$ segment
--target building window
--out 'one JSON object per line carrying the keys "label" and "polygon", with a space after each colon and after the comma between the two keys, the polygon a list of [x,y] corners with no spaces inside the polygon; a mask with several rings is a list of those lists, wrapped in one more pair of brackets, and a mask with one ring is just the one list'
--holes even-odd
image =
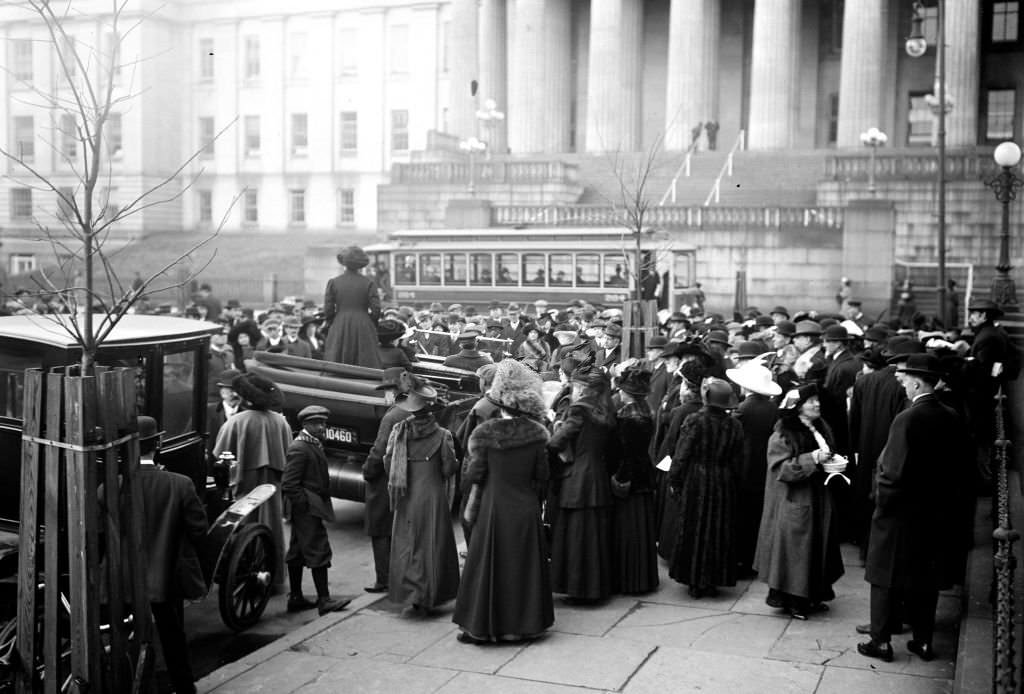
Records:
{"label": "building window", "polygon": [[291,189],[289,192],[289,222],[293,225],[304,225],[306,220],[305,213],[305,189]]}
{"label": "building window", "polygon": [[30,164],[34,159],[34,120],[32,116],[16,116],[14,119],[14,131],[16,151],[20,160]]}
{"label": "building window", "polygon": [[409,44],[409,34],[407,25],[393,25],[390,29],[390,69],[391,73],[396,73],[403,74],[408,72]]}
{"label": "building window", "polygon": [[122,137],[122,118],[121,114],[111,113],[108,120],[106,137],[108,145],[108,150],[112,158],[116,159],[121,157],[123,144]]}
{"label": "building window", "polygon": [[66,113],[61,115],[60,124],[60,131],[61,153],[64,158],[69,161],[73,161],[77,158],[79,138],[75,116],[71,114]]}
{"label": "building window", "polygon": [[253,225],[258,223],[258,190],[253,188],[247,188],[244,192],[243,219],[245,224]]}
{"label": "building window", "polygon": [[337,223],[339,226],[355,224],[355,210],[354,197],[355,193],[354,189],[348,188],[339,188],[337,191]]}
{"label": "building window", "polygon": [[933,125],[933,115],[930,107],[927,102],[925,93],[910,93],[907,121],[907,146],[927,146],[931,145]]}
{"label": "building window", "polygon": [[200,156],[203,158],[212,158],[215,153],[215,122],[213,117],[200,117],[198,125],[199,127],[199,141],[198,145],[201,151]]}
{"label": "building window", "polygon": [[992,2],[991,43],[1016,43],[1020,37],[1019,27],[1020,23],[1020,1],[1012,1],[1008,2]]}
{"label": "building window", "polygon": [[291,151],[293,156],[306,156],[308,151],[308,121],[307,114],[291,114]]}
{"label": "building window", "polygon": [[245,60],[244,77],[249,80],[258,79],[260,75],[260,44],[259,37],[254,35],[245,36]]}
{"label": "building window", "polygon": [[10,189],[10,219],[22,221],[31,219],[32,215],[32,192],[31,188],[25,187],[16,187]]}
{"label": "building window", "polygon": [[408,151],[409,147],[408,118],[408,111],[404,109],[391,111],[391,149],[394,151]]}
{"label": "building window", "polygon": [[12,51],[12,57],[11,61],[13,77],[17,81],[29,83],[33,82],[33,48],[32,41],[28,39],[16,39],[11,41]]}
{"label": "building window", "polygon": [[827,142],[834,145],[837,141],[839,110],[839,93],[833,93],[829,95],[829,111],[828,134]]}
{"label": "building window", "polygon": [[34,254],[11,254],[9,263],[11,275],[24,275],[35,271],[37,267],[36,258]]}
{"label": "building window", "polygon": [[347,28],[340,31],[340,60],[339,71],[342,76],[354,76],[358,74],[358,33],[356,29]]}
{"label": "building window", "polygon": [[205,80],[212,80],[214,77],[214,40],[211,38],[203,38],[199,40],[200,62],[200,79]]}
{"label": "building window", "polygon": [[451,21],[445,21],[442,26],[442,70],[445,74],[449,71],[451,34]]}
{"label": "building window", "polygon": [[821,32],[822,46],[825,53],[833,55],[841,54],[844,8],[845,0],[828,0],[822,4],[821,17]]}
{"label": "building window", "polygon": [[76,42],[74,37],[66,34],[61,41],[61,49],[58,54],[58,60],[60,64],[61,80],[66,84],[75,78],[77,74],[77,59]]}
{"label": "building window", "polygon": [[300,32],[296,32],[289,35],[290,53],[290,76],[292,80],[302,81],[308,78],[306,60],[306,56],[308,41],[307,34]]}
{"label": "building window", "polygon": [[245,152],[245,157],[259,157],[261,145],[260,128],[260,116],[245,116],[244,126]]}
{"label": "building window", "polygon": [[101,200],[103,201],[102,216],[105,221],[109,221],[115,217],[119,212],[121,208],[117,202],[117,188],[112,187],[103,189]]}
{"label": "building window", "polygon": [[70,222],[75,222],[74,203],[74,190],[69,187],[61,187],[58,189],[57,202],[57,206],[58,210],[57,215],[61,221]]}
{"label": "building window", "polygon": [[987,93],[986,140],[998,142],[1013,139],[1014,135],[1015,117],[1016,93],[1015,89],[990,89]]}
{"label": "building window", "polygon": [[342,153],[353,153],[357,151],[358,147],[358,114],[354,111],[346,111],[340,113],[340,146]]}
{"label": "building window", "polygon": [[208,224],[212,222],[212,191],[208,190],[199,190],[197,193],[197,201],[199,222],[202,224]]}

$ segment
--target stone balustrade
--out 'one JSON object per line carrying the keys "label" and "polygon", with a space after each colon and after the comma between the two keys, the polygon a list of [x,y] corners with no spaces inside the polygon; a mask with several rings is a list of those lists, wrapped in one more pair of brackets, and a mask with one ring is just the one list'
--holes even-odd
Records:
{"label": "stone balustrade", "polygon": [[[938,172],[938,155],[933,151],[896,151],[878,151],[875,160],[875,181],[934,179]],[[945,166],[948,180],[977,180],[995,167],[990,152],[947,152]],[[871,162],[870,154],[865,152],[832,155],[826,158],[826,180],[849,181],[868,181]]]}
{"label": "stone balustrade", "polygon": [[[729,207],[715,206],[701,207],[664,206],[648,208],[644,216],[645,225],[656,228],[788,228],[841,229],[843,224],[843,209],[838,207]],[[625,210],[605,205],[497,205],[492,208],[492,225],[497,226],[540,226],[589,227],[625,224],[626,216]]]}
{"label": "stone balustrade", "polygon": [[[525,184],[578,183],[578,169],[576,165],[560,161],[542,160],[514,160],[489,161],[481,157],[473,163],[473,179],[476,184]],[[470,179],[470,166],[467,158],[460,161],[447,161],[400,163],[392,165],[391,184],[467,184]]]}

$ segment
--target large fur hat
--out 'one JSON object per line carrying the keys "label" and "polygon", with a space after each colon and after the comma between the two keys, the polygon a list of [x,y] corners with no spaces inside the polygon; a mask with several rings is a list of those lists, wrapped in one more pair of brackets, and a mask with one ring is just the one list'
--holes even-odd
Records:
{"label": "large fur hat", "polygon": [[505,359],[498,363],[490,390],[490,398],[504,410],[516,416],[528,416],[537,419],[542,419],[546,411],[546,407],[542,393],[542,381],[538,374],[522,363],[511,359]]}
{"label": "large fur hat", "polygon": [[361,269],[369,264],[369,257],[361,247],[353,245],[343,249],[337,254],[337,259],[340,264],[350,269]]}
{"label": "large fur hat", "polygon": [[242,399],[248,402],[253,409],[264,410],[280,410],[284,404],[284,395],[274,382],[260,375],[248,372],[237,375],[232,382],[232,387]]}

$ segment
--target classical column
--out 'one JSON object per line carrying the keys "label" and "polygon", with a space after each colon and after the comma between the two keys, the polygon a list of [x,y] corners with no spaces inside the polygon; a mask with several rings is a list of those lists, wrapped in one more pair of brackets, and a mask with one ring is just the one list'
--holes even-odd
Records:
{"label": "classical column", "polygon": [[857,0],[844,5],[837,143],[838,147],[862,147],[859,134],[872,127],[883,127],[882,118],[883,88],[883,73],[887,15],[887,0]]}
{"label": "classical column", "polygon": [[448,132],[462,138],[477,136],[477,124],[475,116],[477,105],[477,99],[471,95],[471,81],[478,78],[478,19],[477,0],[452,0],[452,18],[449,26],[448,47],[449,97]]}
{"label": "classical column", "polygon": [[953,107],[946,117],[946,141],[949,146],[969,146],[978,144],[977,102],[980,78],[979,65],[979,32],[980,10],[978,0],[946,0],[944,7],[947,13],[945,20],[946,50],[946,83],[947,95],[952,98]]}
{"label": "classical column", "polygon": [[671,0],[667,73],[665,145],[666,150],[682,150],[689,146],[691,139],[691,130],[700,123],[719,120],[718,107],[718,78],[720,26],[720,0]]}
{"label": "classical column", "polygon": [[[480,62],[480,80],[479,103],[483,104],[488,99],[493,99],[499,111],[507,112],[508,104],[506,69],[507,44],[506,39],[506,0],[481,0],[479,12],[480,27],[479,40]],[[506,121],[491,121],[482,136],[487,141],[491,152],[500,154],[507,151],[507,138]]]}
{"label": "classical column", "polygon": [[632,0],[591,0],[585,145],[587,152],[625,151],[631,152],[639,149],[640,111],[640,51],[643,4]]}
{"label": "classical column", "polygon": [[509,0],[511,29],[509,54],[508,99],[508,143],[512,153],[558,153],[568,151],[571,109],[570,0]]}
{"label": "classical column", "polygon": [[800,12],[801,0],[757,0],[754,11],[753,40],[751,60],[751,72],[748,143],[751,149],[782,149],[792,145],[794,126],[797,118],[795,92],[799,89],[798,74]]}

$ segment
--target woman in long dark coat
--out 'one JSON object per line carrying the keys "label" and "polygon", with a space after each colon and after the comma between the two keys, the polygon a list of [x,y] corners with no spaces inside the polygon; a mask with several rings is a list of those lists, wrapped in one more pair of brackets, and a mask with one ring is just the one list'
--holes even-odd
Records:
{"label": "woman in long dark coat", "polygon": [[569,602],[594,602],[609,597],[613,591],[613,566],[611,550],[611,526],[612,500],[610,484],[611,473],[606,455],[614,434],[614,418],[605,375],[598,370],[576,371],[572,378],[573,398],[566,417],[556,429],[548,445],[558,455],[560,484],[558,496],[558,512],[554,522],[552,545],[552,580],[554,592],[567,594]]}
{"label": "woman in long dark coat", "polygon": [[734,392],[728,382],[715,378],[706,378],[701,387],[703,406],[699,411],[689,416],[682,425],[669,474],[670,485],[673,495],[679,498],[679,532],[670,562],[670,577],[689,586],[689,594],[695,598],[717,595],[717,586],[735,586],[737,573],[735,538],[739,476],[743,461],[744,448],[742,426],[726,411],[735,404]]}
{"label": "woman in long dark coat", "polygon": [[615,498],[613,528],[613,553],[616,561],[617,585],[620,592],[627,594],[637,594],[653,591],[659,584],[657,553],[657,528],[655,522],[655,469],[650,459],[647,445],[653,433],[654,423],[646,398],[650,388],[650,372],[632,366],[621,375],[618,385],[621,405],[616,413],[619,464],[611,482]]}
{"label": "woman in long dark coat", "polygon": [[459,641],[475,643],[532,638],[546,630],[554,621],[548,550],[541,518],[541,505],[548,477],[547,430],[542,423],[545,410],[538,376],[521,373],[529,368],[513,360],[504,360],[498,367],[500,373],[489,397],[500,406],[500,418],[484,420],[475,427],[469,439],[469,477],[473,485],[471,496],[480,500],[470,505],[473,526],[453,619],[461,628]]}
{"label": "woman in long dark coat", "polygon": [[338,261],[347,268],[345,272],[329,280],[326,287],[324,303],[324,314],[327,327],[327,335],[324,347],[324,360],[376,368],[381,368],[376,325],[380,312],[380,300],[376,283],[359,272],[369,263],[369,258],[361,248],[353,245],[338,254]]}
{"label": "woman in long dark coat", "polygon": [[827,460],[833,445],[832,434],[821,418],[816,386],[810,384],[788,392],[779,410],[779,420],[768,444],[768,473],[766,481],[764,506],[754,567],[770,588],[766,602],[771,606],[789,610],[793,617],[805,620],[811,612],[827,610],[825,602],[834,598],[832,585],[844,572],[831,498],[825,484],[827,477],[820,464]]}
{"label": "woman in long dark coat", "polygon": [[[414,411],[412,418],[397,423],[390,435],[384,461],[388,474],[388,488],[394,513],[389,576],[389,600],[408,605],[408,614],[417,617],[456,597],[459,584],[458,555],[448,507],[446,480],[454,475],[458,467],[451,433],[439,425],[433,415],[431,405]],[[414,396],[428,401],[436,396],[436,391],[424,384],[419,384],[412,391]],[[402,408],[417,400],[413,398],[396,406]]]}

